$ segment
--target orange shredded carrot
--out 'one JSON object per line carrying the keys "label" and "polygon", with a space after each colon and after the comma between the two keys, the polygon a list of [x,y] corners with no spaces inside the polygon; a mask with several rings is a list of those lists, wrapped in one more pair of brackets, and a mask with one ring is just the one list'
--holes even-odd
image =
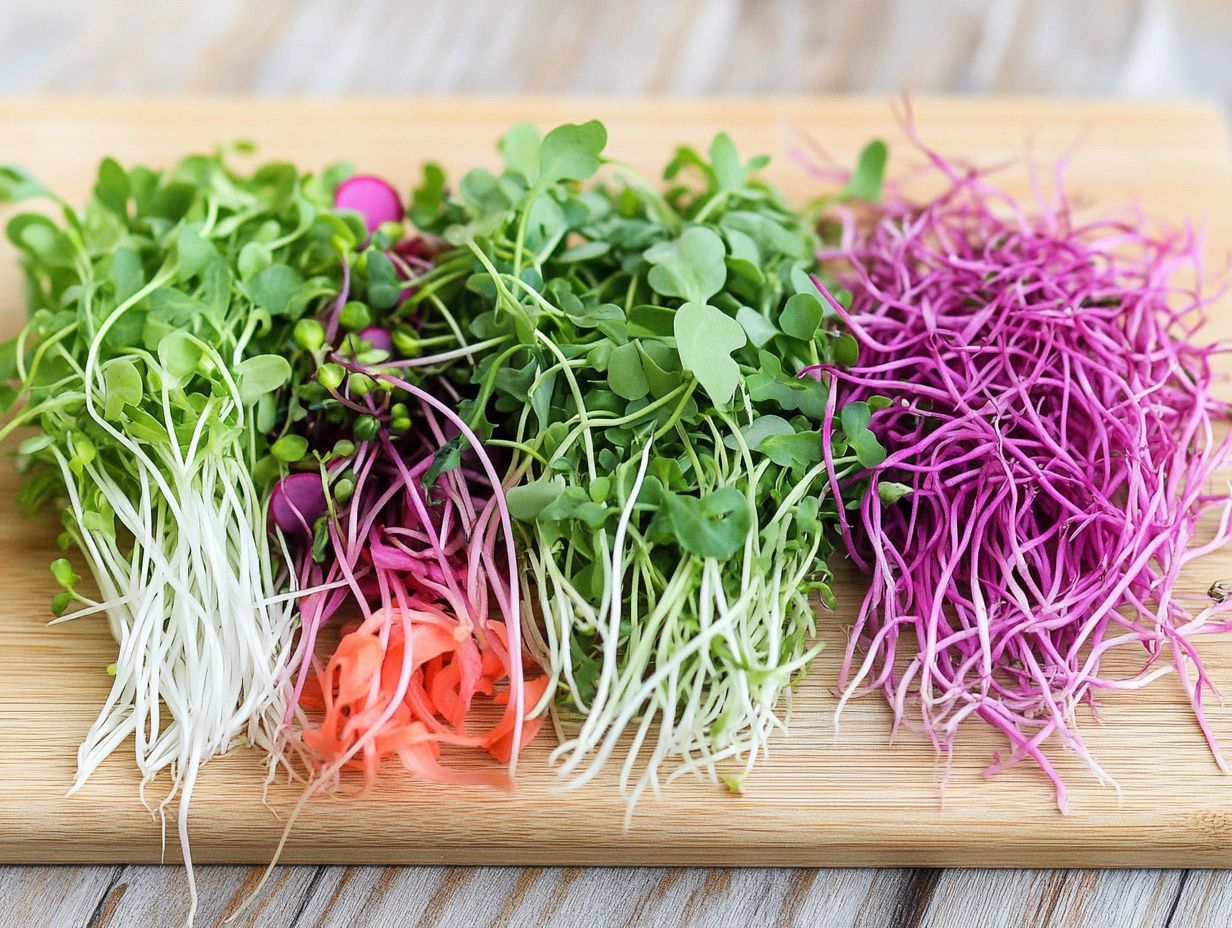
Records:
{"label": "orange shredded carrot", "polygon": [[[509,791],[513,784],[506,770],[454,770],[440,762],[441,745],[481,750],[505,765],[510,761],[516,713],[509,697],[508,636],[502,622],[487,622],[480,635],[472,625],[455,620],[433,605],[416,601],[412,607],[380,609],[343,635],[326,666],[301,696],[301,706],[320,715],[320,724],[304,728],[303,738],[322,777],[336,777],[342,769],[364,772],[363,793],[374,785],[382,761],[395,756],[411,775],[435,783],[488,786]],[[473,734],[467,730],[476,695],[506,707],[499,720],[485,732]],[[529,713],[546,692],[547,677],[523,678],[521,703]],[[531,743],[544,719],[523,719],[522,746]],[[410,649],[405,638],[410,627]]]}

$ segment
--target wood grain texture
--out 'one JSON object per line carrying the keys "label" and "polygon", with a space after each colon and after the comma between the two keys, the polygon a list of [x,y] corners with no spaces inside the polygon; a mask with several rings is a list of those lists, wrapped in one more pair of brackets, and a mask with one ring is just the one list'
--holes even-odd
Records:
{"label": "wood grain texture", "polygon": [[186,2],[170,0],[0,0],[0,92],[204,93],[310,94],[529,93],[673,94],[849,92],[918,92],[1212,95],[1232,105],[1232,6],[1223,0],[795,0],[573,0],[286,0]]}
{"label": "wood grain texture", "polygon": [[73,926],[84,926],[89,924],[112,882],[122,870],[122,866],[60,867],[41,867],[20,866],[0,868],[0,928],[15,928],[26,925],[49,925],[54,921]]}
{"label": "wood grain texture", "polygon": [[1232,871],[1187,871],[1182,877],[1180,891],[1174,905],[1174,913],[1170,928],[1202,928],[1206,926],[1226,924],[1232,911]]}
{"label": "wood grain texture", "polygon": [[[395,925],[422,928],[564,928],[678,925],[682,928],[742,928],[751,924],[784,928],[880,928],[908,923],[919,891],[911,871],[630,868],[302,867],[282,867],[257,904],[230,923],[238,928],[372,928]],[[70,868],[11,868],[0,871],[0,928],[53,925],[57,928],[105,928],[180,924],[188,910],[180,875],[173,867],[127,866]],[[254,868],[204,867],[198,874],[202,903],[197,922],[201,928],[220,927],[252,889],[260,872]],[[88,901],[76,907],[61,904],[66,899]],[[63,884],[49,895],[48,886],[58,880]]]}
{"label": "wood grain texture", "polygon": [[[873,700],[852,708],[836,743],[830,720],[833,661],[823,659],[798,696],[792,739],[780,741],[737,799],[707,784],[682,783],[639,807],[630,832],[622,836],[623,803],[606,780],[564,798],[554,791],[545,738],[528,755],[516,798],[393,782],[373,801],[320,802],[311,806],[292,836],[285,860],[333,863],[666,864],[1179,865],[1232,863],[1232,789],[1205,752],[1176,683],[1165,680],[1146,693],[1108,699],[1102,728],[1087,727],[1092,749],[1122,784],[1122,796],[1094,785],[1075,763],[1064,763],[1076,815],[1058,816],[1044,778],[1028,767],[986,782],[980,773],[998,742],[975,729],[962,739],[942,805],[935,757],[923,742],[902,737],[888,749],[885,708]],[[676,141],[702,142],[719,127],[730,130],[742,148],[784,153],[804,129],[843,161],[874,133],[897,138],[885,101],[836,99],[672,103],[569,100],[300,102],[13,101],[0,105],[7,156],[35,166],[44,179],[71,197],[85,193],[98,155],[166,162],[183,151],[236,137],[256,138],[265,154],[313,166],[343,155],[407,185],[425,156],[453,165],[492,162],[491,143],[510,119],[530,118],[544,124],[596,114],[609,122],[612,152],[647,168],[663,161]],[[100,671],[115,652],[101,621],[46,630],[47,563],[54,557],[52,519],[0,522],[0,549],[9,595],[0,623],[0,653],[19,656],[0,680],[0,861],[138,862],[159,860],[159,826],[136,801],[132,761],[117,754],[74,799],[64,799],[76,745],[108,683]],[[1072,189],[1106,204],[1137,196],[1159,215],[1209,220],[1215,241],[1232,240],[1232,167],[1222,120],[1210,106],[923,99],[917,102],[918,125],[933,144],[989,164],[1020,153],[1029,134],[1037,155],[1046,160],[1084,136],[1071,172]],[[266,861],[282,827],[261,805],[255,757],[238,751],[209,765],[198,788],[192,828],[199,861]],[[788,158],[780,157],[768,172],[796,200],[811,194],[815,184]],[[861,590],[856,582],[841,585],[838,614],[823,622],[827,644],[836,646]],[[1232,558],[1201,565],[1182,586],[1198,598],[1214,578],[1232,572]],[[1206,652],[1216,681],[1232,681],[1232,642],[1211,642]],[[21,312],[10,272],[0,293],[0,326],[12,330]],[[1227,739],[1232,737],[1232,710],[1214,710],[1213,725]],[[13,474],[0,467],[0,499],[12,498]],[[1022,164],[1003,175],[1008,187],[1024,188]],[[295,792],[275,789],[273,805],[286,810]],[[1232,335],[1232,315],[1222,315],[1214,331]],[[899,168],[914,159],[897,144]]]}
{"label": "wood grain texture", "polygon": [[1130,925],[1145,928],[1167,928],[1170,924],[1174,904],[1181,889],[1182,871],[1173,870],[1124,870],[1103,872],[1074,870],[949,870],[940,875],[919,923],[921,928],[1033,928],[1038,925],[1053,928],[1086,928],[1093,925],[1109,926]]}
{"label": "wood grain texture", "polygon": [[[1226,887],[1203,886],[1203,873],[1143,870],[1085,871],[967,870],[931,871],[854,869],[510,868],[298,866],[281,868],[256,906],[228,924],[241,928],[403,928],[626,928],[673,925],[696,928],[1002,928],[1196,928],[1225,924],[1229,905]],[[181,924],[187,909],[181,875],[173,868],[146,866],[0,869],[0,928],[116,928]],[[197,922],[201,928],[221,928],[255,885],[257,868],[205,867],[198,872],[202,903]]]}

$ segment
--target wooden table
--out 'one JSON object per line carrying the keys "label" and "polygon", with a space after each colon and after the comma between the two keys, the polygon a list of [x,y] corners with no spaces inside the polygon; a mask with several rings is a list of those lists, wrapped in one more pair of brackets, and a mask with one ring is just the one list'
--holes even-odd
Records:
{"label": "wooden table", "polygon": [[[1042,0],[1028,8],[996,3],[976,14],[968,3],[909,0],[841,0],[812,15],[808,3],[756,4],[638,0],[601,12],[598,4],[559,5],[531,0],[455,3],[425,10],[422,4],[368,1],[343,5],[324,0],[248,4],[235,0],[181,6],[154,0],[46,1],[0,6],[0,90],[7,92],[153,92],[366,93],[539,91],[736,93],[833,90],[888,92],[900,89],[1102,92],[1130,89],[1232,94],[1226,75],[1229,10],[1217,0],[1183,0],[1167,16],[1164,5],[1095,0],[1071,21],[1066,0]],[[281,925],[603,925],[634,924],[870,926],[1204,926],[1232,921],[1232,873],[1195,870],[737,870],[294,867],[281,871],[262,909],[242,924]],[[0,926],[174,925],[185,908],[180,874],[173,869],[143,866],[35,867],[0,867]],[[202,926],[217,923],[257,878],[251,867],[214,867],[201,869]],[[928,23],[938,24],[925,43],[917,40]]]}
{"label": "wooden table", "polygon": [[[564,928],[679,925],[694,928],[787,928],[1062,928],[1204,928],[1225,923],[1232,906],[1232,874],[1205,871],[877,870],[692,869],[291,867],[282,869],[259,908],[232,924],[265,928],[363,928],[394,925],[421,928]],[[181,875],[174,868],[142,867],[19,867],[0,870],[0,926],[97,926],[177,926],[184,910]],[[249,868],[207,867],[198,872],[202,902],[198,925],[215,927],[248,894],[258,874]]]}

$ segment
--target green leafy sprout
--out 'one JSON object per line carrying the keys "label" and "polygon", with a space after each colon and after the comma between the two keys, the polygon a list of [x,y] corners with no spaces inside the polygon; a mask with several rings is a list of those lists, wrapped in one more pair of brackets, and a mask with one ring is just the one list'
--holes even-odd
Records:
{"label": "green leafy sprout", "polygon": [[[0,355],[1,404],[9,413],[0,437],[33,425],[39,430],[19,446],[24,508],[63,507],[62,547],[82,552],[101,597],[85,596],[70,560],[56,560],[53,610],[63,621],[105,611],[119,646],[111,694],[80,751],[77,787],[131,733],[145,782],[169,767],[181,796],[180,835],[187,860],[187,803],[201,762],[245,738],[280,756],[295,585],[266,535],[265,506],[272,483],[291,470],[318,470],[375,437],[382,424],[336,400],[383,388],[382,364],[457,397],[460,414],[491,449],[508,453],[507,504],[520,525],[524,596],[539,610],[526,635],[552,682],[539,710],[550,710],[562,742],[554,755],[568,787],[583,785],[612,763],[629,804],[679,775],[698,774],[736,791],[785,720],[791,688],[818,651],[813,598],[832,606],[827,564],[837,515],[827,495],[820,433],[829,400],[825,384],[797,373],[817,363],[854,364],[857,349],[815,286],[817,227],[757,176],[767,158],[742,160],[728,135],[717,135],[706,152],[681,146],[663,172],[666,187],[605,156],[606,129],[594,121],[540,132],[514,125],[501,141],[502,171],[470,170],[451,192],[442,169],[428,164],[407,216],[434,244],[430,270],[408,267],[396,248],[402,229],[367,231],[360,216],[329,208],[345,166],[312,177],[278,163],[241,175],[221,155],[189,157],[165,172],[103,161],[90,203],[78,210],[52,197],[59,219],[24,212],[7,226],[26,268],[30,323]],[[831,449],[839,473],[853,474],[885,456],[867,426],[878,398],[840,410]],[[885,147],[869,145],[840,198],[879,199]],[[324,454],[296,431],[311,409],[349,437]],[[0,167],[0,201],[51,195],[25,171]],[[459,439],[444,440],[423,486],[462,464],[465,449]],[[386,425],[396,433],[414,426],[394,390]],[[355,484],[344,468],[333,476],[328,499],[344,503]],[[387,328],[392,351],[364,341],[368,325]],[[313,318],[337,299],[337,333]],[[327,519],[314,527],[314,557],[325,557]]]}
{"label": "green leafy sprout", "polygon": [[[554,754],[568,787],[584,785],[613,760],[631,809],[639,796],[682,774],[702,774],[717,783],[724,760],[752,766],[782,722],[782,695],[818,651],[812,595],[832,605],[828,569],[834,508],[825,498],[820,425],[826,413],[826,386],[796,374],[810,364],[854,362],[855,341],[840,329],[809,275],[816,271],[817,234],[757,174],[767,158],[742,163],[729,136],[718,135],[706,153],[682,146],[665,171],[667,190],[602,155],[607,133],[595,122],[561,126],[544,136],[528,125],[514,126],[501,143],[504,171],[471,170],[448,197],[441,170],[430,165],[412,199],[416,222],[451,245],[395,313],[428,337],[457,340],[451,351],[416,359],[421,374],[453,380],[464,417],[489,444],[511,452],[508,505],[523,528],[524,590],[541,615],[527,633],[552,680],[547,700],[563,742]],[[853,473],[880,454],[865,409],[843,409],[833,448],[839,471]],[[863,156],[850,195],[865,196],[881,182],[876,154]]]}
{"label": "green leafy sprout", "polygon": [[100,595],[87,597],[69,559],[57,559],[50,568],[61,589],[51,604],[59,622],[105,612],[118,647],[110,693],[79,750],[74,791],[131,735],[144,786],[166,769],[173,783],[163,805],[178,794],[180,845],[192,872],[187,833],[189,803],[201,763],[243,741],[255,743],[276,759],[281,753],[287,698],[284,669],[293,632],[294,603],[280,552],[272,551],[264,517],[270,483],[305,449],[277,435],[277,419],[296,412],[277,399],[293,371],[283,355],[294,326],[310,309],[339,291],[343,260],[351,260],[367,233],[361,224],[331,213],[332,191],[342,169],[311,178],[287,164],[267,164],[248,176],[231,169],[220,155],[188,157],[166,171],[102,161],[89,203],[74,209],[18,168],[0,168],[0,201],[50,197],[53,214],[22,212],[9,221],[6,232],[22,258],[31,315],[23,331],[0,352],[6,418],[0,437],[37,426],[18,450],[23,479],[18,501],[30,512],[54,504],[63,516],[62,548],[81,552]]}

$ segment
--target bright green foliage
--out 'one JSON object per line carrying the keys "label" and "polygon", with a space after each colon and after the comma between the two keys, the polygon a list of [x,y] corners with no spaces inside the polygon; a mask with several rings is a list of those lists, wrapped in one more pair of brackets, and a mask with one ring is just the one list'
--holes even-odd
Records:
{"label": "bright green foliage", "polygon": [[[777,722],[780,695],[815,652],[812,592],[830,603],[827,568],[833,508],[826,504],[820,433],[828,391],[814,378],[796,376],[807,365],[841,360],[847,345],[809,277],[819,243],[812,226],[755,176],[765,157],[742,163],[729,137],[717,136],[707,155],[682,147],[664,172],[671,185],[664,193],[621,164],[596,183],[605,133],[597,123],[559,127],[544,137],[527,125],[514,126],[503,139],[504,172],[471,171],[447,198],[443,176],[433,167],[414,196],[416,219],[453,244],[395,315],[401,322],[417,321],[419,337],[453,338],[471,350],[420,371],[450,377],[463,397],[462,414],[491,445],[512,449],[510,509],[525,528],[526,594],[538,604],[544,622],[530,634],[553,679],[558,706],[584,715],[558,753],[573,783],[585,782],[613,752],[622,733],[633,731],[639,749],[623,755],[625,785],[634,797],[656,780],[665,762],[716,776],[715,762],[734,756],[751,765]],[[853,471],[879,451],[864,419],[852,412],[853,437],[836,428],[834,450],[838,468]]]}
{"label": "bright green foliage", "polygon": [[[549,695],[571,732],[557,754],[573,784],[584,783],[617,752],[630,798],[657,784],[664,765],[717,778],[724,759],[754,763],[779,721],[781,697],[816,652],[813,595],[831,604],[827,563],[836,516],[826,494],[821,433],[829,396],[824,382],[798,373],[816,364],[854,364],[857,348],[811,280],[819,242],[814,225],[757,177],[766,157],[742,161],[730,137],[720,134],[705,153],[682,146],[665,169],[666,189],[603,157],[607,130],[594,121],[541,133],[527,124],[511,127],[501,144],[503,171],[471,170],[454,185],[428,164],[407,215],[433,238],[431,270],[411,268],[396,249],[402,229],[366,230],[358,213],[330,210],[331,195],[345,168],[311,178],[282,163],[240,175],[217,157],[190,157],[165,173],[104,160],[87,207],[14,217],[7,229],[27,269],[31,324],[0,358],[0,405],[16,406],[6,430],[33,424],[40,431],[24,443],[22,503],[32,509],[66,497],[64,546],[81,548],[103,594],[102,604],[84,598],[68,561],[55,562],[57,615],[74,602],[108,614],[118,640],[142,637],[145,672],[193,666],[151,688],[127,660],[117,661],[112,699],[83,748],[82,778],[130,731],[139,731],[138,753],[148,777],[173,761],[181,779],[244,732],[271,743],[283,717],[277,680],[290,634],[290,605],[268,606],[280,583],[265,534],[264,501],[277,476],[348,455],[387,426],[363,409],[389,406],[388,429],[397,435],[417,426],[381,373],[392,352],[366,340],[368,326],[385,328],[402,372],[460,398],[459,411],[490,447],[509,452],[508,506],[520,525],[525,592],[543,618],[527,632],[553,683]],[[883,459],[863,403],[840,409],[830,449],[839,472],[852,474]],[[878,199],[886,149],[866,150],[843,196]],[[0,201],[47,194],[37,181],[17,169],[0,168]],[[445,441],[421,481],[429,489],[467,453],[457,437]],[[193,706],[194,736],[164,750],[163,702],[175,726]],[[188,685],[203,671],[197,649],[210,656],[208,701]],[[331,490],[337,503],[354,493],[354,474],[342,472]],[[314,557],[325,557],[324,520],[314,527]],[[243,625],[256,611],[259,634]]]}

